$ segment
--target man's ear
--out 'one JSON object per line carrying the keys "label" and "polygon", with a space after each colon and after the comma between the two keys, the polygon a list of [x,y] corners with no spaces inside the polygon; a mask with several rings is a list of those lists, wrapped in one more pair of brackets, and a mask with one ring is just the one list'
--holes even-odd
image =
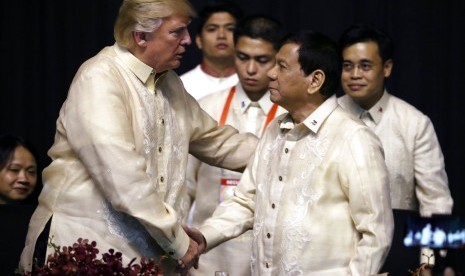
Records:
{"label": "man's ear", "polygon": [[384,73],[384,77],[387,78],[389,77],[392,71],[393,65],[393,60],[391,59],[389,59],[385,61],[383,67]]}
{"label": "man's ear", "polygon": [[323,71],[319,69],[318,69],[314,71],[306,77],[308,82],[308,87],[307,91],[309,94],[313,94],[319,91],[325,80],[325,75]]}
{"label": "man's ear", "polygon": [[144,32],[133,32],[133,37],[137,45],[142,47],[146,46],[147,40],[147,34]]}
{"label": "man's ear", "polygon": [[195,41],[198,48],[199,49],[201,50],[202,48],[202,40],[200,36],[200,35],[197,34],[195,38]]}

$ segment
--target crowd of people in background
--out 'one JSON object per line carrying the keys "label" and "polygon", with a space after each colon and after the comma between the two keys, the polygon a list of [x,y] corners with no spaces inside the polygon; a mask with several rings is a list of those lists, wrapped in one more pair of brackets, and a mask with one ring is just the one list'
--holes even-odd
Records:
{"label": "crowd of people in background", "polygon": [[[74,78],[57,120],[55,140],[48,154],[52,162],[40,171],[34,146],[16,135],[0,136],[0,204],[18,204],[27,200],[38,187],[41,192],[18,263],[21,271],[32,271],[35,265],[43,265],[53,249],[46,246],[52,236],[55,244],[71,244],[81,237],[97,241],[102,251],[114,248],[126,262],[139,255],[159,259],[165,275],[212,275],[219,270],[232,275],[371,275],[389,272],[389,266],[402,244],[394,234],[395,228],[393,210],[414,211],[425,217],[452,212],[453,200],[449,189],[443,154],[431,120],[415,107],[388,91],[385,82],[394,69],[394,43],[388,34],[374,25],[358,23],[348,27],[336,42],[318,30],[284,30],[281,23],[273,17],[257,14],[246,15],[232,0],[213,1],[196,12],[188,0],[124,0],[114,26],[115,44],[105,48],[81,65]],[[202,52],[202,62],[180,76],[175,73],[189,44],[194,42]],[[417,257],[419,266],[431,253],[428,242]],[[192,19],[199,21],[196,33],[190,35],[187,28]],[[35,187],[40,177],[44,186]],[[345,95],[337,97],[340,86]]]}

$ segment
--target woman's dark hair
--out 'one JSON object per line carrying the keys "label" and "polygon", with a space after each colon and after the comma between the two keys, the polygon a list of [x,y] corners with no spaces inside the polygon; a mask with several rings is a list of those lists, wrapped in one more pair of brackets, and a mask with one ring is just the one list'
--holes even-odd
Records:
{"label": "woman's dark hair", "polygon": [[27,149],[33,156],[37,164],[38,158],[37,152],[34,146],[30,143],[21,137],[9,134],[5,134],[0,136],[0,170],[2,170],[6,165],[13,157],[15,150],[19,145]]}

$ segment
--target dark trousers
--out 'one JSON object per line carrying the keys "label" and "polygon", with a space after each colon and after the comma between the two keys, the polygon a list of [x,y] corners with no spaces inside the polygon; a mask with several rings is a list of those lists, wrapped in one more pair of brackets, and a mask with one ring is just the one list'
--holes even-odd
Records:
{"label": "dark trousers", "polygon": [[37,266],[42,267],[45,263],[46,257],[46,253],[49,240],[48,241],[49,237],[50,226],[52,218],[50,218],[46,225],[44,229],[39,236],[36,242],[34,250],[33,258],[34,262]]}

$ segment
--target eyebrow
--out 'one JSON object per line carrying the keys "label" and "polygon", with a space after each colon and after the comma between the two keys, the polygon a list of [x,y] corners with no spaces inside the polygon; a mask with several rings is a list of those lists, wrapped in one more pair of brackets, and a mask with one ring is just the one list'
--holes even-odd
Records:
{"label": "eyebrow", "polygon": [[282,58],[280,58],[276,57],[276,63],[279,64],[287,64],[285,60]]}
{"label": "eyebrow", "polygon": [[[359,62],[373,62],[375,61],[370,59],[364,58],[362,59],[360,59]],[[343,59],[343,62],[352,62],[351,60],[347,59]]]}
{"label": "eyebrow", "polygon": [[209,27],[210,26],[217,27],[224,26],[228,27],[231,26],[235,27],[236,25],[236,23],[230,22],[229,22],[225,24],[209,23],[205,24],[204,28],[205,27]]}
{"label": "eyebrow", "polygon": [[[23,163],[15,161],[13,161],[9,163],[9,166],[14,165],[19,166],[23,166]],[[35,164],[30,164],[32,165],[28,165],[31,166],[38,166]]]}
{"label": "eyebrow", "polygon": [[172,33],[174,32],[177,32],[182,31],[188,28],[187,26],[176,26],[178,27],[174,27],[168,31]]}

